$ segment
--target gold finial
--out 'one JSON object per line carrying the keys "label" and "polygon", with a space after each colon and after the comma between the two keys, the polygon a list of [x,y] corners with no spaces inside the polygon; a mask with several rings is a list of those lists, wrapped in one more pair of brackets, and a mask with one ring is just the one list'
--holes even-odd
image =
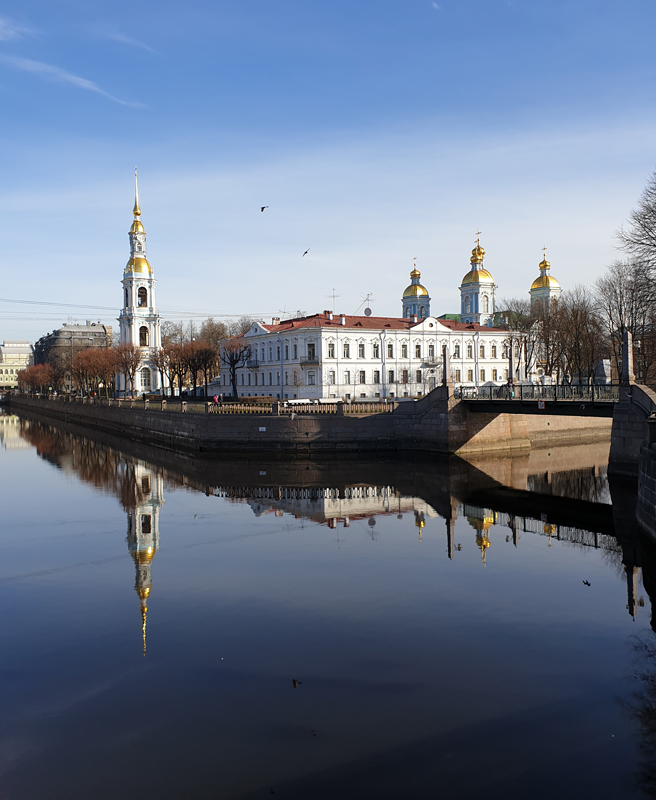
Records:
{"label": "gold finial", "polygon": [[475,243],[477,244],[475,245],[480,245],[480,236],[482,232],[481,233],[480,228],[476,233],[477,238]]}
{"label": "gold finial", "polygon": [[410,274],[410,275],[412,279],[416,278],[418,279],[421,275],[420,271],[417,270],[417,264],[416,266],[417,256],[413,257],[413,269]]}
{"label": "gold finial", "polygon": [[138,187],[137,172],[137,168],[135,165],[135,202],[133,212],[134,217],[136,218],[140,217],[141,211],[139,205]]}
{"label": "gold finial", "polygon": [[539,268],[544,269],[549,269],[551,264],[547,261],[546,256],[546,251],[547,249],[545,245],[542,249],[543,253],[543,260],[539,263]]}

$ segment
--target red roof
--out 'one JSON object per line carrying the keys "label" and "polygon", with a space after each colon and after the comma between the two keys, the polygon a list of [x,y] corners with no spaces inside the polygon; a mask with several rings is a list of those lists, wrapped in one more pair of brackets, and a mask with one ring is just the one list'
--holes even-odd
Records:
{"label": "red roof", "polygon": [[[420,324],[409,319],[392,317],[354,316],[345,315],[345,325],[340,324],[340,314],[334,314],[331,321],[326,313],[295,319],[284,320],[277,324],[267,325],[260,323],[267,331],[288,331],[306,328],[325,328],[375,330],[391,329],[400,330],[409,330]],[[454,331],[485,331],[500,330],[473,323],[469,324],[446,319],[438,319],[439,324]]]}

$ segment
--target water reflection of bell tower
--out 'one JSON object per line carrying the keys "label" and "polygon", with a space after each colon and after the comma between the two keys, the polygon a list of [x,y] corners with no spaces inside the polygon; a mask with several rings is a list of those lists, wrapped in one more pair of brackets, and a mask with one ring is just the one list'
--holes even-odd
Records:
{"label": "water reflection of bell tower", "polygon": [[136,464],[134,473],[135,479],[135,504],[128,512],[128,532],[127,536],[128,546],[136,567],[135,589],[140,599],[144,656],[146,651],[146,622],[148,607],[148,599],[152,590],[151,564],[159,546],[159,511],[164,502],[163,495],[163,478],[144,465]]}

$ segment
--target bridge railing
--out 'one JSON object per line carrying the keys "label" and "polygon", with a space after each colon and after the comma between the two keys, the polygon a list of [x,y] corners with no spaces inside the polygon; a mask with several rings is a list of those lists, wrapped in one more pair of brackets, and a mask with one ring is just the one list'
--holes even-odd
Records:
{"label": "bridge railing", "polygon": [[496,400],[533,401],[546,400],[556,402],[617,402],[619,398],[619,387],[608,385],[545,385],[520,384],[512,387],[506,386],[499,387],[491,386],[484,386],[474,389],[463,387],[458,394],[462,399],[471,400]]}

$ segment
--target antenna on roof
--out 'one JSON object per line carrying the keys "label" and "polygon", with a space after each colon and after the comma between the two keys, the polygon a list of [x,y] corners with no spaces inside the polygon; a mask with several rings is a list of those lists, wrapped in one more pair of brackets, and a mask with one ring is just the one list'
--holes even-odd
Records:
{"label": "antenna on roof", "polygon": [[332,294],[327,296],[326,297],[333,300],[333,305],[332,309],[334,315],[335,312],[335,300],[337,297],[341,297],[341,295],[337,294],[335,294],[335,289],[333,288]]}
{"label": "antenna on roof", "polygon": [[366,302],[367,306],[363,312],[367,317],[371,316],[372,312],[369,306],[370,303],[374,298],[372,293],[367,293],[363,298],[362,303],[358,307],[354,313],[355,316],[362,307]]}

